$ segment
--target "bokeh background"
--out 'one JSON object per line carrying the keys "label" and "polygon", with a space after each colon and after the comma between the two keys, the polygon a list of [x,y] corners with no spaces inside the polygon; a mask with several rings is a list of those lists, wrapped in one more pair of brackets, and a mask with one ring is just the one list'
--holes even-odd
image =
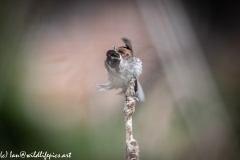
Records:
{"label": "bokeh background", "polygon": [[124,98],[116,94],[121,90],[98,92],[95,83],[103,83],[107,81],[107,72],[104,67],[105,52],[115,46],[122,46],[121,38],[126,37],[131,39],[135,56],[143,60],[143,72],[140,78],[141,83],[146,96],[146,101],[142,103],[137,103],[136,110],[133,116],[133,134],[140,147],[140,158],[151,160],[235,160],[240,159],[240,53],[240,31],[240,6],[239,2],[204,0],[198,1],[184,0],[180,1],[156,0],[147,1],[141,0],[100,0],[84,0],[37,0],[7,1],[1,0],[0,6],[0,150],[18,153],[23,150],[29,153],[36,151],[45,151],[63,154],[72,152],[72,160],[111,159],[120,160],[125,158],[125,125],[122,111]]}

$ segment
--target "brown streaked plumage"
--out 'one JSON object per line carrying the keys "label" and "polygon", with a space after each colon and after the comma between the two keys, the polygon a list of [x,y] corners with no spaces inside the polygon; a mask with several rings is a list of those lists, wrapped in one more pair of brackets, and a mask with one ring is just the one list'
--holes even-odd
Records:
{"label": "brown streaked plumage", "polygon": [[122,46],[117,49],[118,52],[121,53],[122,57],[124,58],[129,57],[133,57],[133,52],[131,42],[130,40],[126,38],[122,38],[122,39],[125,44],[125,46]]}
{"label": "brown streaked plumage", "polygon": [[132,57],[133,55],[132,51],[131,50],[124,47],[119,47],[117,51],[120,53],[121,53],[121,54],[123,58],[128,57]]}

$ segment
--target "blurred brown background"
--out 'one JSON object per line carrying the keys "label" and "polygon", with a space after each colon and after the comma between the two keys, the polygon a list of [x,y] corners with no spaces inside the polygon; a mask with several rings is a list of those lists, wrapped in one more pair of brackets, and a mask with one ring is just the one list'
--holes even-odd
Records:
{"label": "blurred brown background", "polygon": [[170,1],[156,0],[149,1],[139,0],[129,1],[125,0],[117,1],[110,0],[96,1],[32,0],[16,1],[0,1],[0,74],[0,145],[1,151],[11,151],[18,153],[23,150],[29,153],[36,151],[47,151],[51,153],[72,153],[72,159],[125,159],[125,129],[122,111],[124,98],[116,94],[120,91],[98,92],[95,83],[103,83],[107,81],[107,72],[104,65],[106,51],[115,46],[123,46],[121,38],[126,37],[131,39],[135,56],[143,60],[143,72],[140,79],[146,98],[145,102],[137,104],[135,113],[133,117],[133,134],[140,147],[140,158],[152,160],[228,160],[239,159],[240,125],[239,93],[240,89],[239,50],[239,18],[240,4],[228,2],[177,0]]}

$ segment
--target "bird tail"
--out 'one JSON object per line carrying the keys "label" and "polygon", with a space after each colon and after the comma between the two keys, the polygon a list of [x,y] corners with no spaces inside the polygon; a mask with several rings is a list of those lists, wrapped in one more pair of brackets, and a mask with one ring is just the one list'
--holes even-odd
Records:
{"label": "bird tail", "polygon": [[[138,97],[139,101],[144,102],[145,100],[145,96],[142,88],[140,84],[138,78],[137,81],[137,90],[135,94],[136,94],[136,97]],[[135,85],[136,85],[136,84],[135,83]]]}

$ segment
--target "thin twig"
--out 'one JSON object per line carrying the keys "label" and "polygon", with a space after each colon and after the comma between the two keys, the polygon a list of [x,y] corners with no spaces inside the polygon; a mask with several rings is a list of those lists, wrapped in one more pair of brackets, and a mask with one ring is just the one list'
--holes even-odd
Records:
{"label": "thin twig", "polygon": [[126,127],[126,160],[139,160],[139,151],[140,153],[139,147],[137,141],[133,138],[132,123],[132,114],[134,113],[135,109],[136,100],[139,100],[136,98],[132,96],[135,94],[134,88],[135,86],[135,79],[133,78],[129,81],[128,86],[128,88],[125,94],[126,99],[125,102],[124,107],[124,111],[123,109],[126,124],[125,129]]}

